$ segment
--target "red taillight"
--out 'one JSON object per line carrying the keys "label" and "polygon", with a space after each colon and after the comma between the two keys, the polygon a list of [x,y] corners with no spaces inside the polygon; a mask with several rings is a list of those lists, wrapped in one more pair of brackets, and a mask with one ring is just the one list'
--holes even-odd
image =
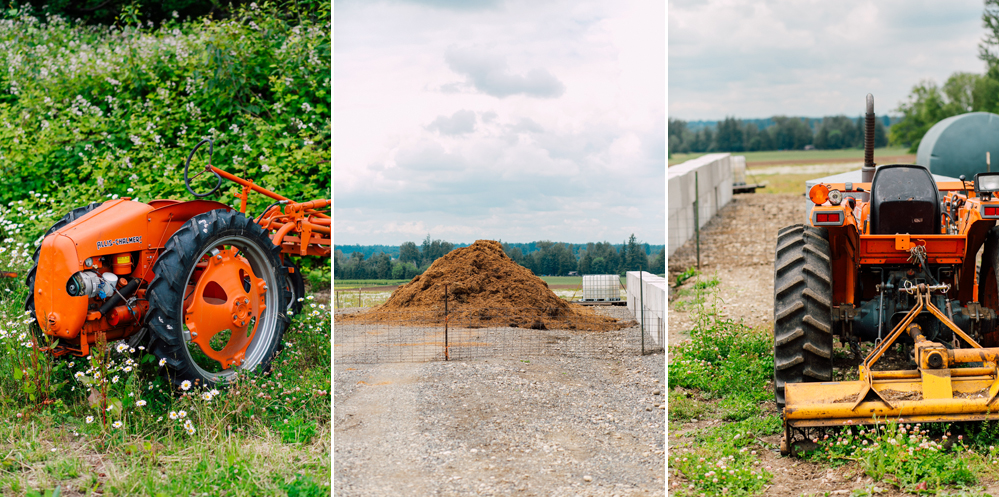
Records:
{"label": "red taillight", "polygon": [[840,212],[835,212],[833,213],[816,213],[816,223],[840,223],[841,221]]}
{"label": "red taillight", "polygon": [[984,215],[987,216],[997,217],[998,215],[998,206],[985,206],[984,209]]}

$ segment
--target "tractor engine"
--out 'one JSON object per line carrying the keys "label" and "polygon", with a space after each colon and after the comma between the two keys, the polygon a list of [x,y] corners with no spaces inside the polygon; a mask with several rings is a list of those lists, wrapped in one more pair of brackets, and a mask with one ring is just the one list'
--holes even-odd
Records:
{"label": "tractor engine", "polygon": [[[932,279],[921,271],[903,267],[871,267],[868,276],[862,279],[862,284],[868,283],[872,291],[863,294],[874,293],[874,297],[862,302],[856,309],[850,324],[852,335],[865,342],[875,342],[886,337],[891,330],[906,317],[907,313],[916,304],[915,297],[909,293],[899,290],[923,284],[930,285],[953,281],[956,268],[949,266],[930,266],[930,270],[936,275]],[[998,326],[996,312],[972,302],[968,307],[944,294],[936,294],[931,297],[934,306],[941,310],[960,328],[975,337],[981,337]],[[942,342],[951,342],[956,338],[951,330],[928,311],[923,311],[914,320],[922,329],[927,339]],[[899,338],[901,343],[913,343],[908,334]]]}

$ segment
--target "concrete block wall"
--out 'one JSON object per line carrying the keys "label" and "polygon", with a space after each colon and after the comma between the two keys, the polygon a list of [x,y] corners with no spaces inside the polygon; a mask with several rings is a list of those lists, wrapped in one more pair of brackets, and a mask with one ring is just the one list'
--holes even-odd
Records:
{"label": "concrete block wall", "polygon": [[666,328],[666,295],[667,287],[665,278],[643,271],[641,277],[642,284],[641,288],[642,306],[645,310],[645,316],[641,316],[640,301],[640,271],[628,271],[626,277],[627,308],[633,313],[637,322],[642,323],[645,334],[652,339],[654,345],[665,346]]}
{"label": "concrete block wall", "polygon": [[668,223],[667,252],[668,256],[694,236],[695,173],[698,177],[699,225],[703,226],[724,206],[732,199],[733,172],[730,153],[719,153],[706,155],[668,168],[667,172],[668,182],[667,194],[668,208]]}

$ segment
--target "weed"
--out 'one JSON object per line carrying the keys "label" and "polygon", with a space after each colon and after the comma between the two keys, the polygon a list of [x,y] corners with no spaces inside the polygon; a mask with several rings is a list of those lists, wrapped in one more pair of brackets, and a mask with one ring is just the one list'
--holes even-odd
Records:
{"label": "weed", "polygon": [[703,403],[690,398],[689,394],[680,389],[668,391],[669,419],[676,421],[692,421],[706,414],[709,410]]}
{"label": "weed", "polygon": [[689,267],[682,273],[676,276],[675,283],[675,287],[680,287],[689,279],[701,273],[693,267]]}
{"label": "weed", "polygon": [[[965,485],[977,482],[976,470],[996,472],[995,463],[991,469],[986,456],[973,450],[963,435],[953,434],[945,424],[902,424],[890,421],[869,427],[844,427],[838,435],[814,440],[819,446],[807,456],[814,460],[825,461],[845,460],[857,462],[865,473],[877,481],[889,483],[908,491],[932,491],[947,485]],[[996,460],[995,438],[988,458]]]}
{"label": "weed", "polygon": [[720,399],[719,407],[723,414],[724,419],[739,420],[748,418],[760,412],[760,403],[771,399],[773,394],[769,385],[773,370],[773,355],[770,335],[761,328],[752,328],[730,320],[713,318],[707,320],[699,319],[696,327],[691,333],[691,340],[674,347],[675,357],[670,366],[669,386],[700,390]]}
{"label": "weed", "polygon": [[757,438],[773,434],[781,430],[781,421],[775,415],[761,418],[749,418],[742,421],[702,431],[696,435],[696,443],[691,447],[678,447],[671,456],[671,466],[687,479],[687,488],[681,490],[688,495],[720,495],[747,496],[756,494],[769,482],[773,475],[762,466],[757,450],[767,448]]}

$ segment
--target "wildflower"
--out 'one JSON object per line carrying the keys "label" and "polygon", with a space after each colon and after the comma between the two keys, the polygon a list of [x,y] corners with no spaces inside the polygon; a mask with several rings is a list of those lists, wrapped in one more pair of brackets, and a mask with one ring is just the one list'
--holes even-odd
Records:
{"label": "wildflower", "polygon": [[174,420],[178,419],[178,413],[174,411],[171,411],[168,416],[170,418],[168,419]]}
{"label": "wildflower", "polygon": [[94,417],[92,416],[87,416],[85,419],[85,420],[87,424],[91,424],[94,420]]}
{"label": "wildflower", "polygon": [[117,429],[122,427],[123,425],[124,424],[120,421],[115,421],[112,425],[113,428]]}
{"label": "wildflower", "polygon": [[185,391],[189,390],[191,386],[191,382],[188,380],[184,380],[181,384],[180,388]]}
{"label": "wildflower", "polygon": [[201,395],[203,400],[208,401],[212,400],[213,396],[211,392],[205,392]]}
{"label": "wildflower", "polygon": [[115,375],[112,379],[113,384],[114,383],[117,383],[119,379],[119,376]]}
{"label": "wildflower", "polygon": [[182,410],[178,412],[177,415],[179,418],[183,418],[187,415],[186,411]]}
{"label": "wildflower", "polygon": [[142,407],[146,405],[148,403],[144,400],[140,400],[136,401],[136,403],[135,403],[137,407]]}
{"label": "wildflower", "polygon": [[166,362],[166,360],[165,358],[161,358],[159,362],[159,366],[163,367]]}

